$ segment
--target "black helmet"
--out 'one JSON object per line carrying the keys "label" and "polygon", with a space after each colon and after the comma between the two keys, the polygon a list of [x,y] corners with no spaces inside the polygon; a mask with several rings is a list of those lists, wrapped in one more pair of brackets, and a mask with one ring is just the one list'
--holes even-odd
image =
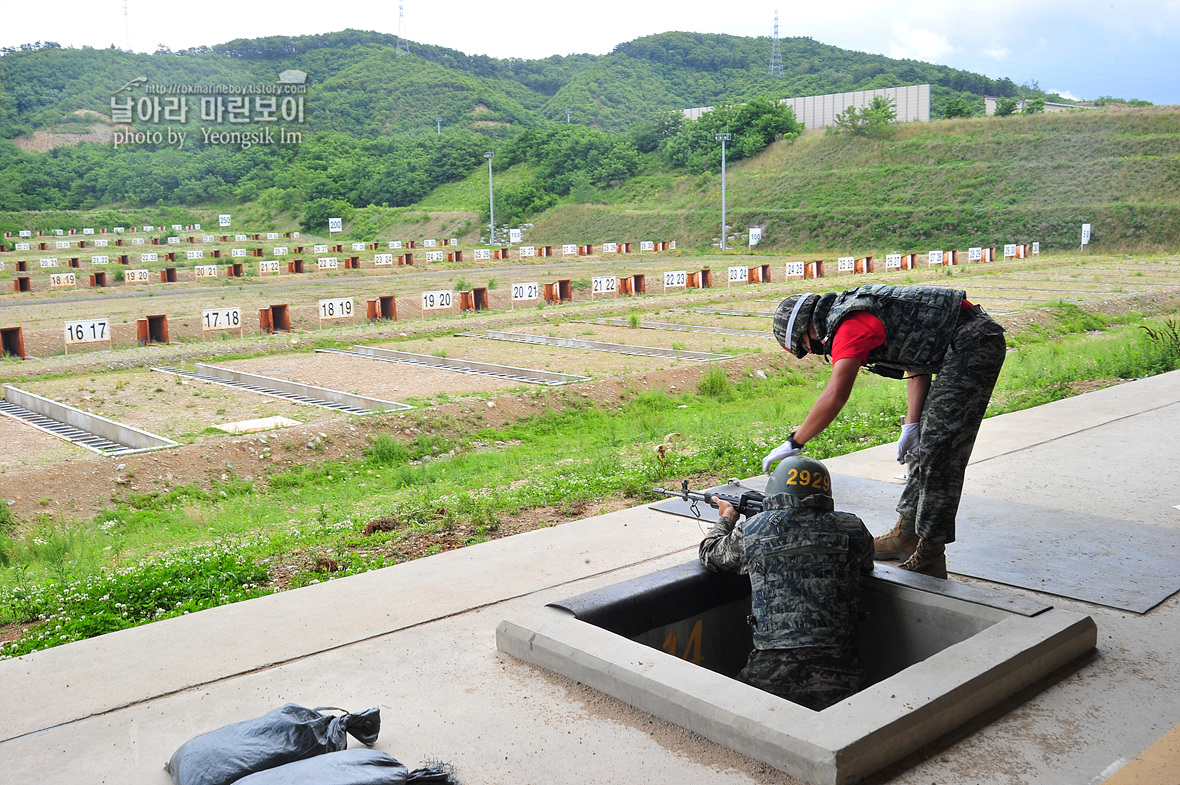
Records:
{"label": "black helmet", "polygon": [[778,307],[773,322],[773,332],[780,345],[800,360],[809,353],[808,332],[816,305],[820,299],[819,295],[812,293],[805,293],[790,296],[783,300]]}
{"label": "black helmet", "polygon": [[767,496],[784,493],[797,498],[819,495],[831,498],[831,482],[830,473],[820,461],[801,455],[795,455],[782,460],[768,479],[765,492]]}

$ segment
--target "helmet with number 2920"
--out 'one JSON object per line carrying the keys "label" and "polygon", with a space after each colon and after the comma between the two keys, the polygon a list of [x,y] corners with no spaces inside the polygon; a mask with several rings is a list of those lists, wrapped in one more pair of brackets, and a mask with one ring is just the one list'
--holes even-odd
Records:
{"label": "helmet with number 2920", "polygon": [[800,498],[818,494],[831,498],[831,482],[830,473],[820,461],[801,455],[795,455],[782,460],[778,465],[767,482],[766,491],[767,496],[783,493]]}

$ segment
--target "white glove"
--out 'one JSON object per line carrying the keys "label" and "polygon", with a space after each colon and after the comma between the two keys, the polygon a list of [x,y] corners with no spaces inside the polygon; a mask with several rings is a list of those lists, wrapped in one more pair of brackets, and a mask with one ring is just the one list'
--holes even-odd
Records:
{"label": "white glove", "polygon": [[789,439],[772,450],[769,454],[764,457],[762,463],[763,472],[767,474],[771,473],[772,465],[788,457],[798,454],[802,448],[793,445],[790,439]]}
{"label": "white glove", "polygon": [[897,444],[897,462],[902,464],[914,461],[918,459],[920,439],[920,422],[903,424],[900,437]]}

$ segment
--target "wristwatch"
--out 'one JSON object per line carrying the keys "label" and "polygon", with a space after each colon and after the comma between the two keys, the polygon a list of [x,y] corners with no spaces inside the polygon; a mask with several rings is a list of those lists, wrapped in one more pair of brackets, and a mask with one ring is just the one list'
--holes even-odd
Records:
{"label": "wristwatch", "polygon": [[790,446],[795,449],[800,450],[804,447],[804,444],[796,441],[795,438],[796,431],[792,431],[789,435],[787,440]]}

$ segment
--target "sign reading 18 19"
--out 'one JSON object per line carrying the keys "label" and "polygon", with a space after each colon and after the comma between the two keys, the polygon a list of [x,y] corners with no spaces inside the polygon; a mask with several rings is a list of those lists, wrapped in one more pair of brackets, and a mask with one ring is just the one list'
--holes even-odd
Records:
{"label": "sign reading 18 19", "polygon": [[349,297],[344,298],[319,300],[319,305],[320,319],[351,318],[354,312],[352,299]]}

